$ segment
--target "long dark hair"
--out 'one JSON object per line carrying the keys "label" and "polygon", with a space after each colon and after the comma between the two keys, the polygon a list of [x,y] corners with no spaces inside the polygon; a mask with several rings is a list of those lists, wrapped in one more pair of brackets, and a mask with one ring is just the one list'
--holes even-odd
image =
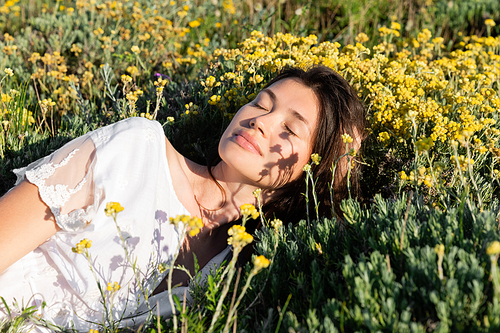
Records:
{"label": "long dark hair", "polygon": [[[316,192],[319,203],[319,212],[320,216],[332,217],[332,211],[330,193],[330,185],[332,181],[332,167],[340,156],[346,153],[345,144],[342,139],[342,134],[348,134],[355,140],[348,146],[358,151],[365,136],[365,116],[364,109],[356,94],[347,81],[329,67],[323,66],[315,66],[307,70],[296,68],[285,69],[266,85],[266,88],[278,81],[288,78],[294,78],[314,91],[319,102],[318,124],[314,134],[313,145],[313,153],[317,153],[322,159],[319,165],[312,164],[313,179],[317,179]],[[304,171],[301,177],[288,183],[281,188],[278,196],[266,203],[263,207],[266,217],[271,220],[275,216],[286,222],[297,222],[305,217],[306,211],[306,202],[304,194],[306,190],[305,179],[306,175]],[[347,158],[345,157],[338,162],[333,179],[333,204],[337,205],[341,200],[347,197],[347,175],[348,169]],[[355,162],[350,174],[351,195],[356,196],[359,192],[359,165]],[[314,213],[314,204],[310,193],[309,197],[310,215]],[[340,214],[337,208],[336,215]]]}
{"label": "long dark hair", "polygon": [[[318,124],[313,137],[312,152],[320,155],[322,159],[319,165],[312,165],[313,178],[317,179],[316,188],[316,193],[320,204],[319,209],[320,216],[332,217],[332,201],[330,195],[330,185],[332,181],[332,167],[340,156],[346,153],[345,144],[342,139],[342,134],[348,134],[355,140],[348,146],[358,151],[365,136],[365,118],[364,109],[356,94],[347,81],[329,67],[317,65],[306,70],[298,68],[288,68],[280,72],[265,86],[267,87],[283,79],[292,78],[297,80],[314,91],[319,103]],[[279,188],[279,195],[265,203],[262,208],[266,218],[270,220],[276,217],[287,223],[294,223],[306,217],[306,202],[304,194],[306,190],[305,179],[305,171],[299,178],[288,182],[283,186]],[[333,201],[334,206],[347,196],[347,175],[348,169],[347,158],[345,157],[339,161],[335,170],[333,185],[334,194]],[[351,193],[354,197],[359,192],[359,172],[358,164],[354,164],[350,175]],[[309,211],[314,213],[314,204],[311,199],[309,203]],[[216,164],[212,162],[208,164],[209,173],[214,179],[210,168]],[[337,208],[335,215],[340,213]]]}

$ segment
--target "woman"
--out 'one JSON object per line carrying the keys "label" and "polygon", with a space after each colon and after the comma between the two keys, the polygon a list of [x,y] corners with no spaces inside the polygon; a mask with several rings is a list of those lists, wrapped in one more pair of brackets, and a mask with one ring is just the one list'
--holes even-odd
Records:
{"label": "woman", "polygon": [[[39,310],[42,317],[56,324],[88,331],[91,322],[103,322],[103,297],[113,304],[115,318],[130,326],[145,319],[140,314],[158,303],[162,314],[170,313],[166,289],[165,272],[160,268],[176,255],[178,244],[182,244],[177,262],[193,272],[195,255],[205,274],[213,263],[220,263],[227,253],[227,230],[240,216],[240,205],[247,203],[257,204],[254,190],[262,189],[263,208],[267,217],[276,216],[287,222],[304,217],[304,168],[313,152],[324,158],[313,170],[316,177],[322,215],[331,215],[329,187],[332,178],[331,165],[346,151],[340,135],[346,133],[355,139],[351,147],[359,149],[364,130],[363,108],[347,82],[329,68],[318,66],[308,70],[290,69],[279,74],[250,102],[238,111],[222,136],[219,145],[220,161],[212,167],[196,164],[178,153],[165,137],[161,126],[156,122],[138,118],[130,118],[87,134],[72,141],[51,155],[14,172],[18,173],[18,184],[0,200],[0,289],[0,293],[10,305],[14,297],[26,305],[47,304]],[[190,237],[180,233],[168,220],[180,214],[202,217],[204,226],[198,235]],[[334,185],[337,201],[343,196],[347,165],[342,159],[336,170]],[[104,212],[107,202],[119,202],[124,208],[115,219]],[[71,250],[83,239],[92,240],[92,246],[83,252]],[[188,285],[187,275],[176,271],[173,284]],[[104,287],[105,294],[101,296],[96,280]],[[182,297],[182,287],[175,290]]]}

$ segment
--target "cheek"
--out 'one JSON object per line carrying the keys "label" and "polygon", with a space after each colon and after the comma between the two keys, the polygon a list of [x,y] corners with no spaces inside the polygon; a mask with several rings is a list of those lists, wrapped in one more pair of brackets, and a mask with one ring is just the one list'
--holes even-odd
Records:
{"label": "cheek", "polygon": [[311,153],[310,152],[310,148],[304,145],[303,147],[294,147],[294,150],[291,146],[284,149],[280,154],[276,155],[276,159],[268,165],[273,165],[269,170],[269,176],[275,187],[279,187],[284,185],[288,182],[298,179],[302,175],[304,166],[309,162]]}

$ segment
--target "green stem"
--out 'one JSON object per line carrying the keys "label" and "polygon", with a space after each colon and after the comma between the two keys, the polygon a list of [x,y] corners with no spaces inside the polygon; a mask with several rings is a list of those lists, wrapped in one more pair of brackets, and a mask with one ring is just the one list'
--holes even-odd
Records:
{"label": "green stem", "polygon": [[350,178],[351,174],[351,167],[350,156],[348,152],[348,144],[346,142],[345,147],[345,151],[348,153],[344,154],[347,155],[348,170],[347,179],[347,183],[348,195],[349,199],[352,199],[351,194]]}
{"label": "green stem", "polygon": [[312,187],[311,191],[312,190],[313,199],[315,208],[316,218],[317,222],[319,219],[319,213],[318,208],[319,210],[319,205],[317,199],[316,191],[315,188],[316,182],[314,181],[312,171],[308,171],[307,175],[309,178],[311,182]]}
{"label": "green stem", "polygon": [[305,197],[306,205],[306,209],[307,225],[310,226],[309,206],[309,195],[308,197],[309,189],[309,177],[307,172],[306,175],[306,180],[305,178],[306,186]]}
{"label": "green stem", "polygon": [[[174,332],[177,332],[177,318],[176,313],[175,306],[172,295],[172,279],[173,275],[174,265],[178,257],[182,243],[182,238],[177,247],[175,256],[174,257],[171,262],[168,275],[168,287],[167,285],[168,291],[168,297],[170,305],[172,310],[173,321],[174,329],[173,327]],[[183,228],[180,234],[185,235],[186,230],[186,226],[187,225],[183,224]]]}
{"label": "green stem", "polygon": [[234,249],[233,257],[228,267],[228,276],[227,280],[224,285],[221,295],[217,305],[215,313],[212,319],[210,327],[208,333],[214,332],[215,325],[220,314],[222,309],[223,302],[228,293],[231,282],[234,275],[236,262],[241,249],[239,246]]}
{"label": "green stem", "polygon": [[113,218],[114,222],[121,240],[123,249],[124,249],[127,261],[130,264],[137,282],[145,299],[146,303],[149,308],[149,304],[147,301],[149,296],[144,289],[143,284],[140,277],[140,272],[137,268],[135,262],[132,262],[127,246],[126,240],[124,238],[116,219],[117,215],[115,214],[114,213]]}
{"label": "green stem", "polygon": [[442,203],[445,207],[446,209],[448,208],[442,194],[441,189],[441,185],[437,180],[434,173],[432,162],[429,155],[428,151],[425,151],[425,154],[428,161],[430,167],[431,173],[433,180],[436,185],[437,192],[440,198]]}
{"label": "green stem", "polygon": [[258,272],[254,267],[251,272],[246,281],[245,285],[242,290],[235,304],[232,308],[228,316],[228,323],[230,324],[227,324],[223,332],[227,332],[227,328],[230,327],[234,319],[233,318],[238,307],[249,286],[252,279]]}
{"label": "green stem", "polygon": [[477,193],[478,201],[480,208],[481,211],[483,207],[482,201],[481,194],[478,187],[473,174],[473,170],[472,166],[471,159],[469,144],[467,142],[467,149],[468,167],[469,175],[473,185]]}

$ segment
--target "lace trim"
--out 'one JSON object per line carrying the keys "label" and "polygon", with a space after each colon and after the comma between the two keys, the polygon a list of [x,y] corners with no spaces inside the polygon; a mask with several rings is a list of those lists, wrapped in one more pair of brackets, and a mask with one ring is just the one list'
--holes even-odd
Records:
{"label": "lace trim", "polygon": [[74,149],[59,164],[47,163],[42,165],[31,170],[27,170],[25,174],[26,178],[32,183],[38,187],[41,198],[50,208],[56,219],[58,225],[65,230],[70,231],[75,231],[87,226],[90,222],[87,217],[95,210],[92,205],[84,209],[76,209],[66,214],[61,214],[61,207],[70,200],[71,196],[81,190],[84,185],[87,181],[87,178],[83,178],[73,189],[69,189],[68,185],[62,184],[50,185],[46,185],[46,180],[52,176],[58,168],[65,166],[79,149]]}
{"label": "lace trim", "polygon": [[[90,206],[85,209],[78,209],[74,210],[67,214],[59,214],[59,208],[52,209],[56,219],[59,226],[64,226],[64,230],[69,231],[76,231],[86,227],[91,223],[91,219],[87,218],[91,215],[94,215],[95,211],[94,206]],[[57,213],[53,211],[57,211]]]}
{"label": "lace trim", "polygon": [[77,148],[71,152],[59,164],[47,163],[31,170],[26,171],[26,178],[32,183],[36,185],[39,189],[40,195],[45,203],[51,208],[61,208],[69,200],[71,196],[80,190],[86,182],[87,178],[83,178],[74,189],[68,189],[68,185],[61,184],[51,185],[46,185],[45,181],[55,173],[56,169],[66,165],[78,150]]}

